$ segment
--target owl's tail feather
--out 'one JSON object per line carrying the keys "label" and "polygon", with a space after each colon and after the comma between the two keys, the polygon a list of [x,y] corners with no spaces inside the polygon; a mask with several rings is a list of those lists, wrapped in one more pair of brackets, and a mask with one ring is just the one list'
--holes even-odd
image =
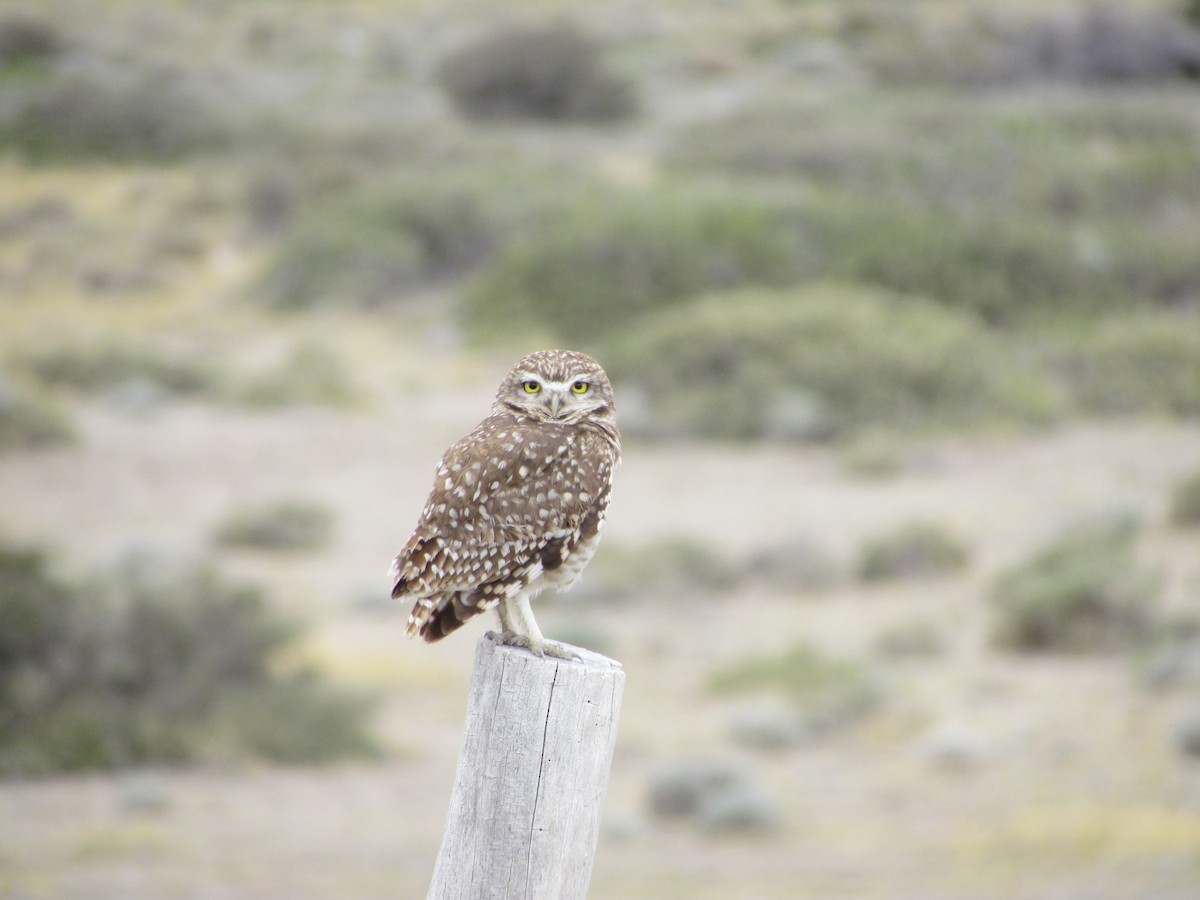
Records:
{"label": "owl's tail feather", "polygon": [[410,637],[422,633],[432,610],[432,600],[428,598],[421,598],[416,603],[410,613],[405,630],[406,635]]}
{"label": "owl's tail feather", "polygon": [[410,615],[406,630],[409,635],[419,634],[426,642],[436,642],[459,628],[469,619],[480,612],[481,608],[471,601],[471,593],[459,591],[441,597],[419,598]]}

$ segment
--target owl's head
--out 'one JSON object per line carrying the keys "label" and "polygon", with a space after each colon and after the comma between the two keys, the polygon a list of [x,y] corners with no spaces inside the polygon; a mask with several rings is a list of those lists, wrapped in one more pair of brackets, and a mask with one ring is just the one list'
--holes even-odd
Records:
{"label": "owl's head", "polygon": [[613,394],[610,382],[601,366],[587,354],[566,350],[545,350],[528,355],[516,363],[506,376],[499,389],[496,400],[497,405],[538,420],[563,424],[573,424],[585,418],[611,418],[614,414]]}

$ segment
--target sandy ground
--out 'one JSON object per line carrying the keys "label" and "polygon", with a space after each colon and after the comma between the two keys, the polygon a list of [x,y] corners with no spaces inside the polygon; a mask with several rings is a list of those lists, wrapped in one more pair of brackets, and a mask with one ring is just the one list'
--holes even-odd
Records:
{"label": "sandy ground", "polygon": [[[872,587],[851,584],[815,598],[750,587],[716,598],[645,597],[619,604],[547,603],[539,615],[544,632],[593,631],[628,672],[623,718],[591,894],[595,898],[1192,898],[1200,896],[1200,766],[1176,752],[1171,729],[1195,698],[1196,687],[1154,694],[1138,686],[1128,659],[1026,659],[1000,656],[986,648],[986,586],[995,572],[1080,516],[1132,510],[1145,522],[1140,552],[1167,572],[1166,602],[1200,611],[1200,535],[1173,531],[1162,522],[1171,483],[1200,464],[1200,426],[1157,423],[1079,425],[1042,434],[949,440],[912,448],[897,476],[875,481],[848,475],[830,450],[627,444],[606,540],[625,543],[685,534],[746,554],[760,545],[803,536],[847,560],[863,538],[916,516],[944,523],[973,546],[972,566],[960,576]],[[451,786],[475,640],[489,624],[472,625],[442,645],[424,646],[403,639],[403,610],[381,604],[386,567],[420,509],[438,454],[486,409],[490,388],[473,386],[445,395],[436,415],[407,409],[239,411],[201,406],[168,406],[136,416],[99,405],[86,410],[81,447],[0,460],[0,528],[15,538],[52,541],[64,569],[77,574],[141,545],[193,557],[211,551],[211,529],[234,507],[279,496],[313,497],[337,513],[337,539],[326,552],[281,561],[223,553],[222,565],[265,585],[276,602],[312,623],[305,650],[337,677],[379,690],[386,698],[378,726],[391,752],[385,762],[314,770],[259,767],[179,772],[157,771],[0,784],[0,895],[8,897],[420,897],[428,883]],[[911,622],[927,623],[946,648],[932,657],[879,664],[887,688],[881,709],[852,726],[784,752],[753,751],[731,740],[728,721],[749,698],[710,696],[705,683],[715,667],[807,638],[831,655],[868,659],[881,632]],[[700,754],[740,765],[776,805],[780,826],[771,833],[730,836],[651,819],[645,806],[646,781],[674,759]],[[940,765],[928,748],[936,741],[967,748],[962,766]]]}

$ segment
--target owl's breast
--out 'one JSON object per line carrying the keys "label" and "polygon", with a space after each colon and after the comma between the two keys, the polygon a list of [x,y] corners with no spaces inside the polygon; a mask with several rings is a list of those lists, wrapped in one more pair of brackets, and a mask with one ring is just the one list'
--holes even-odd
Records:
{"label": "owl's breast", "polygon": [[561,591],[569,588],[579,577],[593,556],[599,544],[609,498],[611,478],[599,487],[599,495],[573,532],[550,541],[542,551],[543,570],[538,587],[551,587]]}
{"label": "owl's breast", "polygon": [[565,591],[577,580],[593,556],[600,541],[600,532],[598,528],[588,537],[580,537],[571,550],[555,568],[544,568],[539,580],[541,584],[535,587],[547,587]]}

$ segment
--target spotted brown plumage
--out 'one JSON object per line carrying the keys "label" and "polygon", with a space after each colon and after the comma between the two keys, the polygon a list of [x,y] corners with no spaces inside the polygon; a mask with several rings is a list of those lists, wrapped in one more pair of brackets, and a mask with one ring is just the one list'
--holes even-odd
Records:
{"label": "spotted brown plumage", "polygon": [[532,616],[528,600],[544,588],[566,589],[577,579],[597,547],[620,451],[611,386],[600,364],[584,353],[551,349],[524,357],[508,372],[498,390],[491,414],[443,455],[436,471],[433,488],[415,530],[391,566],[392,597],[414,600],[406,631],[436,642],[479,613],[495,607],[500,615],[502,642],[528,647],[538,654],[566,655],[561,646],[545,640]]}

